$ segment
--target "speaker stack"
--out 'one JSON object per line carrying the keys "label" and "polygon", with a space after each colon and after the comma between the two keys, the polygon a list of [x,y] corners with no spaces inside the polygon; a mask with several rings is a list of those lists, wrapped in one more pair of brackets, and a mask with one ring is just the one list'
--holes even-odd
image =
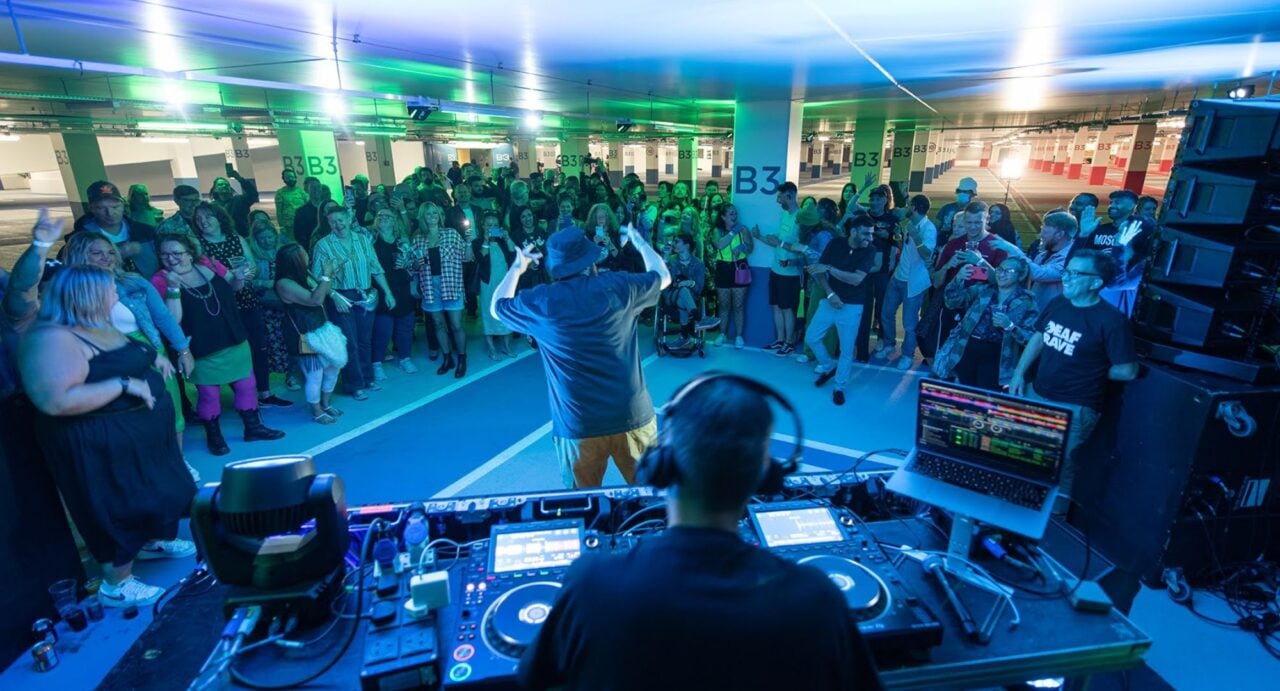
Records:
{"label": "speaker stack", "polygon": [[1280,266],[1280,101],[1199,100],[1191,104],[1180,151],[1166,190],[1157,234],[1133,316],[1142,351],[1148,358],[1252,383],[1280,382],[1280,302],[1276,295]]}

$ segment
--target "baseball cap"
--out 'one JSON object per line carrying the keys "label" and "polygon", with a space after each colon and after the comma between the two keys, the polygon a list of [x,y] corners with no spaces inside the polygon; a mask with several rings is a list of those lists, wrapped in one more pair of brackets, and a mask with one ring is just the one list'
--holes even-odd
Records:
{"label": "baseball cap", "polygon": [[959,182],[957,186],[957,190],[967,190],[976,194],[977,188],[976,180],[970,177],[964,177]]}
{"label": "baseball cap", "polygon": [[90,204],[102,199],[113,198],[123,202],[124,198],[116,185],[108,181],[101,180],[91,184],[87,190],[87,197]]}
{"label": "baseball cap", "polygon": [[1124,189],[1114,191],[1109,194],[1109,199],[1114,200],[1123,197],[1127,197],[1136,204],[1139,200],[1139,196],[1135,192],[1125,189]]}
{"label": "baseball cap", "polygon": [[200,195],[200,191],[191,185],[182,184],[177,186],[173,189],[173,197],[177,198],[178,197],[196,195],[196,196]]}

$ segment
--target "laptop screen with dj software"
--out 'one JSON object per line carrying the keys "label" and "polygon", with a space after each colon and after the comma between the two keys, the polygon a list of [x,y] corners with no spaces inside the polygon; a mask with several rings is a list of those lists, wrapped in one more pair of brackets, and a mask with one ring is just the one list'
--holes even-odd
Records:
{"label": "laptop screen with dj software", "polygon": [[1070,411],[1053,405],[934,380],[922,380],[920,386],[917,421],[917,448],[1046,483],[1056,483],[1064,457],[1070,420]]}

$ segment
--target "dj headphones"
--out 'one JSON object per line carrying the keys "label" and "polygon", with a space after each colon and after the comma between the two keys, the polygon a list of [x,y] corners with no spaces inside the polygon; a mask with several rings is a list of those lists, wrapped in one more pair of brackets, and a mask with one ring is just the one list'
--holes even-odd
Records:
{"label": "dj headphones", "polygon": [[[679,389],[672,397],[665,409],[666,423],[670,422],[677,415],[683,401],[693,390],[712,381],[727,380],[740,384],[766,399],[772,399],[792,417],[796,437],[794,449],[786,460],[772,459],[762,477],[757,490],[757,494],[772,495],[780,493],[784,486],[784,478],[797,470],[803,451],[803,429],[801,419],[794,407],[776,390],[760,382],[739,375],[717,372],[708,372],[694,378]],[[661,433],[656,444],[647,448],[637,463],[636,481],[662,490],[679,482],[680,471],[676,459],[676,451],[666,440],[666,433]]]}

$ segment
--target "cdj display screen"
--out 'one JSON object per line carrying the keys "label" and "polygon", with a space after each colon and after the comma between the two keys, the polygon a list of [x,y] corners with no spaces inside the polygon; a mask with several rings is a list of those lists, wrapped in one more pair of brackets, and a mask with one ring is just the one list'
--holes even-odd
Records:
{"label": "cdj display screen", "polygon": [[772,548],[793,545],[843,541],[844,537],[829,507],[815,507],[765,511],[757,510],[752,513],[759,528],[761,538],[767,547]]}
{"label": "cdj display screen", "polygon": [[583,528],[579,525],[535,530],[493,532],[491,536],[491,557],[490,572],[497,574],[567,566],[579,557],[582,551]]}

